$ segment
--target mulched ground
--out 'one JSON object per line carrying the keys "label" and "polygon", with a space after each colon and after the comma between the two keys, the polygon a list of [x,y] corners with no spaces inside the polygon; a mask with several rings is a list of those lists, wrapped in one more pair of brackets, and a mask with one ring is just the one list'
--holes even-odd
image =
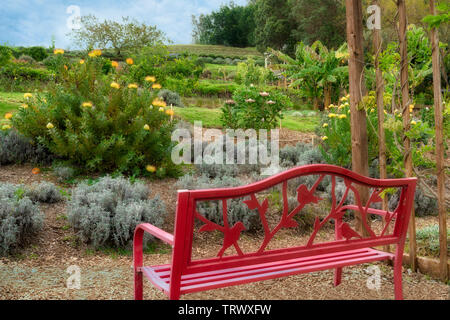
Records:
{"label": "mulched ground", "polygon": [[[45,228],[33,242],[19,254],[12,257],[0,259],[0,299],[133,299],[133,290],[132,256],[128,254],[120,255],[114,251],[92,251],[86,245],[79,242],[64,218],[66,207],[64,203],[50,205],[42,205],[41,209],[45,214]],[[307,274],[193,294],[185,295],[182,299],[283,299],[394,299],[394,293],[392,268],[384,263],[376,263],[383,273],[380,290],[369,290],[366,284],[371,274],[367,270],[369,264],[344,268],[343,283],[338,287],[332,287],[333,272],[329,271]],[[450,299],[449,286],[418,273],[413,273],[404,269],[404,299]],[[32,166],[7,166],[0,168],[0,182],[22,183],[27,184],[44,180],[55,181],[51,174],[44,172],[38,175],[31,174]],[[164,201],[170,213],[175,212],[176,190],[174,186],[175,180],[148,182],[153,195],[159,194]],[[213,235],[196,237],[194,255],[202,256],[206,255],[215,256],[221,244],[221,239]],[[287,230],[278,234],[274,242],[274,247],[297,244],[306,240],[306,236],[294,230]],[[170,250],[161,244],[154,254],[146,255],[147,264],[161,264],[170,262]],[[73,264],[81,268],[81,289],[67,289],[67,281],[70,275],[66,269]],[[244,251],[256,248],[257,235],[245,234],[240,242]],[[145,299],[167,299],[163,294],[146,283]],[[418,228],[437,222],[435,217],[417,218]],[[169,218],[164,228],[168,231],[173,231],[173,214]],[[319,237],[328,238],[333,234],[331,228],[329,233],[321,233]]]}

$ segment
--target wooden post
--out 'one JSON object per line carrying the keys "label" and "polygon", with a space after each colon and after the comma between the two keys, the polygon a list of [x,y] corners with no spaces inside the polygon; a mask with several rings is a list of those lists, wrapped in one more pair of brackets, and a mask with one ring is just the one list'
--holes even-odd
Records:
{"label": "wooden post", "polygon": [[[380,67],[379,57],[382,50],[382,44],[380,30],[375,28],[373,30],[373,42],[375,61],[374,61],[376,72],[376,98],[378,117],[378,133],[379,155],[379,167],[380,179],[387,179],[386,154],[386,144],[385,137],[384,120],[385,116],[384,111],[384,83],[383,74]],[[385,196],[382,203],[382,210],[388,211],[388,200]],[[374,0],[372,4],[379,6],[379,0]],[[384,247],[384,251],[390,251],[389,245]]]}
{"label": "wooden post", "polygon": [[[439,45],[438,30],[432,27],[431,32],[432,54],[433,82],[434,96],[435,118],[436,144],[436,157],[437,179],[438,206],[439,216],[439,230],[440,252],[440,277],[442,281],[447,281],[448,277],[447,258],[447,229],[445,201],[445,177],[444,154],[443,127],[443,109],[441,91],[440,55],[439,50]],[[434,0],[430,0],[430,10],[432,15],[436,15]]]}
{"label": "wooden post", "polygon": [[[360,103],[363,97],[366,93],[364,74],[363,25],[362,20],[362,5],[361,0],[346,0],[347,39],[348,43],[350,57],[349,58],[349,78],[351,121],[352,157],[352,170],[355,172],[365,176],[369,176],[368,153],[368,143],[367,126],[366,111],[360,107]],[[368,232],[364,227],[360,215],[355,215],[356,221],[356,227],[364,236],[368,236]],[[362,204],[365,205],[368,198],[368,188],[358,188],[360,195]]]}
{"label": "wooden post", "polygon": [[[409,63],[407,53],[407,41],[406,37],[407,25],[406,7],[405,0],[397,0],[399,23],[399,42],[401,62],[400,78],[402,97],[402,110],[404,133],[410,131],[410,113],[409,106],[411,102],[409,95],[408,73]],[[417,270],[416,249],[416,231],[414,206],[412,209],[409,227],[409,249],[411,269],[415,272]],[[413,172],[412,153],[410,140],[405,134],[403,135],[404,157],[405,173],[406,177],[413,177]]]}

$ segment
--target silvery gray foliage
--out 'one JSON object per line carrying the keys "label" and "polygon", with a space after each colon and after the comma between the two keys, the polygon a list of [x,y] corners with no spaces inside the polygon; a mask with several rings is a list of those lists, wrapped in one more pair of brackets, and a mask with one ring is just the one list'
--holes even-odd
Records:
{"label": "silvery gray foliage", "polygon": [[0,131],[0,165],[17,164],[22,164],[28,162],[38,164],[49,164],[53,159],[53,157],[47,149],[38,143],[34,143],[31,139],[27,138],[20,134],[15,130],[9,130],[5,132]]}
{"label": "silvery gray foliage", "polygon": [[26,191],[25,192],[25,196],[29,197],[33,202],[50,203],[55,203],[64,199],[58,189],[53,183],[49,182],[42,182],[40,183],[33,183],[30,187],[25,187]]}
{"label": "silvery gray foliage", "polygon": [[53,168],[53,171],[59,182],[64,182],[68,180],[73,178],[75,175],[75,171],[73,168],[64,166],[57,166]]}
{"label": "silvery gray foliage", "polygon": [[37,205],[32,202],[28,197],[20,197],[18,191],[21,186],[9,184],[0,184],[0,256],[6,255],[12,253],[29,242],[30,238],[35,235],[42,229],[44,218]]}
{"label": "silvery gray foliage", "polygon": [[[423,216],[436,215],[438,214],[437,201],[435,198],[428,197],[418,185],[415,192],[414,205],[415,215],[421,217]],[[400,193],[398,190],[396,193],[390,196],[388,204],[391,211],[395,210],[398,204]]]}
{"label": "silvery gray foliage", "polygon": [[[185,175],[178,180],[177,185],[180,189],[186,189],[191,190],[219,188],[240,186],[245,184],[242,180],[232,177],[227,176],[217,177],[213,180],[206,175],[202,175],[196,178],[194,175]],[[237,198],[239,199],[231,199],[227,201],[228,215],[228,222],[231,226],[240,221],[243,223],[247,230],[254,230],[259,229],[261,225],[258,212],[255,210],[249,210],[247,206],[243,201],[248,200],[246,199]],[[197,212],[209,220],[220,225],[223,225],[223,214],[221,201],[202,201],[197,203]]]}
{"label": "silvery gray foliage", "polygon": [[182,101],[180,96],[177,92],[173,92],[173,91],[167,89],[163,89],[158,93],[158,97],[162,98],[167,104],[169,106],[171,105],[179,107],[185,107],[185,106]]}
{"label": "silvery gray foliage", "polygon": [[[131,243],[134,230],[139,223],[149,223],[161,228],[167,215],[163,201],[158,197],[149,200],[150,190],[144,183],[132,183],[123,177],[113,178],[108,176],[100,179],[97,183],[90,185],[84,182],[77,185],[74,189],[68,207],[68,221],[78,233],[83,242],[90,243],[95,249],[103,246],[128,247]],[[145,244],[154,239],[148,236],[145,240]]]}
{"label": "silvery gray foliage", "polygon": [[286,146],[280,150],[280,165],[283,167],[290,167],[306,165],[311,164],[317,164],[324,163],[323,157],[319,149],[311,145],[306,144],[298,142],[296,146]]}
{"label": "silvery gray foliage", "polygon": [[[336,183],[335,190],[336,202],[339,203],[343,197],[347,188],[344,182],[337,180]],[[354,198],[354,194],[352,190],[349,190],[346,200],[344,201],[344,205],[352,204],[356,204]],[[332,201],[332,185],[330,181],[330,183],[326,189],[326,194],[329,200]]]}

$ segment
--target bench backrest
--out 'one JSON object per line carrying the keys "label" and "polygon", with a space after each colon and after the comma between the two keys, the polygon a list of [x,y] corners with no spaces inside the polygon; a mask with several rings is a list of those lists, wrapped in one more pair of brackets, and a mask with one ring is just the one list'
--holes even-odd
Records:
{"label": "bench backrest", "polygon": [[[415,192],[416,178],[392,179],[383,180],[368,178],[339,167],[330,165],[308,165],[289,170],[250,185],[231,188],[200,190],[181,190],[178,194],[174,239],[173,263],[179,273],[213,270],[219,268],[266,262],[338,251],[394,244],[404,243]],[[322,219],[316,218],[312,233],[306,245],[297,247],[268,250],[268,246],[279,230],[297,226],[294,217],[307,205],[322,202],[316,191],[321,182],[327,177],[331,177],[331,209],[328,215]],[[231,226],[228,221],[227,199],[244,198],[243,202],[250,209],[258,212],[264,232],[264,238],[258,250],[251,252],[243,252],[239,245],[239,238],[245,227],[241,221]],[[223,245],[216,257],[197,260],[192,259],[192,247],[195,224],[201,222],[199,232],[216,231],[223,233]],[[267,199],[256,194],[277,186],[281,186],[282,196],[282,211],[279,223],[274,227],[270,227],[266,218],[268,207]],[[202,201],[219,201],[222,207],[223,223],[220,225],[207,219],[197,212],[197,203]],[[308,175],[317,176],[317,181],[309,186],[302,184],[297,187],[297,202],[294,210],[289,210],[288,199],[288,181]],[[374,204],[381,203],[384,195],[393,189],[400,189],[400,195],[396,209],[391,212],[371,208]],[[366,234],[361,235],[341,219],[348,210],[359,212]],[[316,238],[319,231],[331,220],[334,220],[335,230],[335,240],[319,243]],[[368,214],[378,214],[384,218],[386,227],[377,233],[365,222]],[[361,202],[360,191],[363,186],[372,191],[366,204]],[[344,194],[338,198],[336,194],[337,179],[343,180],[345,184]],[[345,205],[352,193],[355,204]],[[234,249],[236,254],[224,256],[225,252],[230,252]]]}

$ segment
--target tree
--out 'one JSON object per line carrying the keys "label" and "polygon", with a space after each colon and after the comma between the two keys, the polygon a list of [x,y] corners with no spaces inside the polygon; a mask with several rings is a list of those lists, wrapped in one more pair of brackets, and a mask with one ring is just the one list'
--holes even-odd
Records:
{"label": "tree", "polygon": [[302,41],[309,45],[319,40],[326,46],[330,48],[338,48],[345,40],[345,7],[341,1],[331,0],[291,0],[290,18],[294,27],[291,32],[291,36],[298,41]]}
{"label": "tree", "polygon": [[261,0],[256,2],[255,17],[256,28],[255,31],[255,41],[257,48],[260,52],[265,52],[268,47],[293,53],[295,44],[291,37],[292,24],[289,18],[291,8],[289,4],[289,0]]}
{"label": "tree", "polygon": [[313,100],[314,109],[319,109],[319,102],[322,97],[326,108],[332,103],[333,90],[341,87],[348,78],[348,68],[345,64],[348,56],[347,45],[342,45],[337,51],[327,49],[320,41],[316,41],[310,47],[301,42],[297,47],[294,59],[288,55],[274,49],[270,51],[281,60],[284,64],[277,66],[279,68],[285,70],[285,74],[293,81],[291,86],[300,88],[305,96]]}
{"label": "tree", "polygon": [[[443,109],[441,91],[441,79],[439,61],[439,37],[437,29],[441,23],[446,23],[450,22],[450,14],[437,15],[434,0],[430,0],[430,6],[431,16],[427,16],[424,20],[430,25],[431,29],[432,54],[433,72],[433,81],[435,112],[436,144],[436,158],[438,202],[439,218],[440,262],[440,276],[442,281],[448,280],[447,258],[447,215],[445,205],[445,170],[444,151],[443,126]],[[447,12],[450,7],[447,4]]]}
{"label": "tree", "polygon": [[[366,91],[364,73],[364,59],[363,36],[362,9],[362,5],[361,0],[346,0],[347,39],[349,50],[349,81],[351,120],[352,154],[352,170],[355,172],[365,176],[369,176],[368,153],[368,144],[367,121],[365,109],[358,108]],[[365,230],[361,215],[356,215],[357,227],[365,236],[368,232]],[[368,190],[363,188],[358,188],[361,198],[361,203],[366,203],[368,196]]]}
{"label": "tree", "polygon": [[71,36],[76,44],[82,47],[89,48],[98,48],[102,49],[113,48],[118,56],[123,56],[124,51],[132,51],[137,50],[145,46],[150,46],[154,44],[160,44],[164,42],[166,38],[163,32],[158,30],[156,26],[150,26],[128,17],[122,17],[122,22],[118,22],[110,20],[105,20],[101,23],[94,15],[88,15],[81,18],[82,29],[76,30],[72,30]]}
{"label": "tree", "polygon": [[255,27],[254,14],[255,6],[251,4],[247,6],[236,6],[232,1],[229,5],[223,6],[217,11],[215,11],[208,15],[201,14],[197,19],[194,15],[192,18],[193,24],[193,38],[194,42],[199,44],[222,45],[238,47],[248,47],[254,45],[254,31]]}

